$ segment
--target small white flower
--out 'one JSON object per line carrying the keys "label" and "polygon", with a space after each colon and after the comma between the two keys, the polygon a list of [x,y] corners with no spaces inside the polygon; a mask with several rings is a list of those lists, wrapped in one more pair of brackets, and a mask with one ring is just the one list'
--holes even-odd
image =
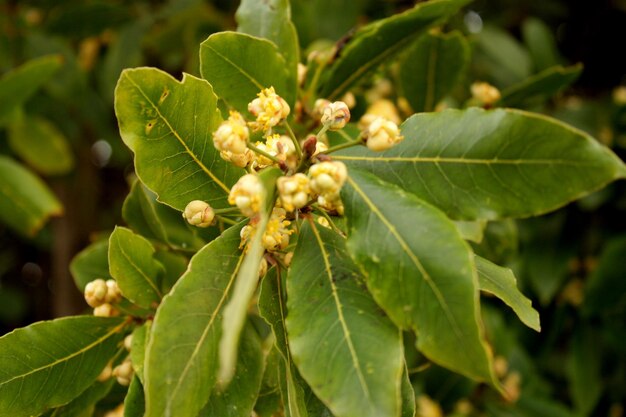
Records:
{"label": "small white flower", "polygon": [[246,217],[253,217],[260,212],[263,196],[264,191],[261,183],[258,177],[252,174],[246,174],[240,178],[236,184],[232,188],[227,201],[232,205],[236,205]]}
{"label": "small white flower", "polygon": [[235,111],[231,111],[228,120],[224,121],[213,134],[213,141],[215,148],[223,152],[226,151],[235,154],[244,154],[247,150],[247,144],[249,137],[249,131],[245,121],[241,115],[241,114]]}
{"label": "small white flower", "polygon": [[383,151],[388,149],[400,142],[405,138],[401,135],[397,124],[382,117],[379,117],[370,123],[367,129],[363,132],[363,136],[366,140],[366,144],[369,149],[375,151]]}
{"label": "small white flower", "polygon": [[189,224],[202,228],[205,228],[209,226],[213,223],[215,217],[215,213],[212,207],[207,203],[203,201],[198,200],[194,200],[187,204],[184,211],[182,215]]}

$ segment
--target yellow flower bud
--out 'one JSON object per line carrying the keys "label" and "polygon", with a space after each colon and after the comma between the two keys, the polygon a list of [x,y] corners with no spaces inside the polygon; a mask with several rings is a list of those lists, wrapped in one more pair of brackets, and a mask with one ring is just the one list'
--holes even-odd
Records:
{"label": "yellow flower bud", "polygon": [[126,336],[124,340],[124,348],[128,351],[130,351],[132,346],[132,338],[133,338],[132,334],[130,334]]}
{"label": "yellow flower bud", "polygon": [[[267,138],[265,143],[261,142],[256,142],[255,146],[259,149],[275,157],[281,161],[285,161],[289,166],[289,162],[295,162],[296,154],[295,156],[296,151],[295,146],[291,138],[285,135],[273,134]],[[263,168],[269,166],[274,165],[274,161],[260,154],[254,154],[254,168]]]}
{"label": "yellow flower bud", "polygon": [[375,151],[383,151],[388,149],[400,142],[405,138],[401,135],[397,124],[382,117],[379,117],[370,123],[367,129],[363,132],[363,136],[366,140],[366,144],[369,149]]}
{"label": "yellow flower bud", "polygon": [[307,66],[301,63],[298,63],[297,68],[297,81],[299,86],[303,86],[304,85],[307,73]]}
{"label": "yellow flower bud", "polygon": [[283,98],[276,94],[274,88],[270,87],[271,88],[263,89],[253,101],[248,104],[248,109],[253,115],[257,117],[256,121],[250,123],[254,130],[262,130],[266,132],[278,124],[290,114],[290,108],[288,104]]}
{"label": "yellow flower bud", "polygon": [[106,303],[94,308],[94,309],[93,315],[99,317],[114,317],[119,315],[119,311],[110,304]]}
{"label": "yellow flower bud", "polygon": [[491,105],[498,101],[501,97],[500,91],[495,87],[485,82],[474,82],[470,88],[473,98],[479,101],[485,105]]}
{"label": "yellow flower bud", "polygon": [[310,181],[309,186],[312,191],[317,194],[338,194],[340,190],[347,178],[347,168],[342,162],[336,161],[326,161],[313,165],[309,170],[309,175]]}
{"label": "yellow flower bud", "polygon": [[119,365],[114,368],[112,373],[116,378],[118,383],[123,386],[128,386],[132,379],[134,373],[131,360],[130,359],[126,359]]}
{"label": "yellow flower bud", "polygon": [[263,196],[264,191],[261,183],[258,177],[252,174],[246,174],[240,178],[236,184],[232,188],[227,201],[232,205],[236,205],[246,217],[253,217],[260,212]]}
{"label": "yellow flower bud", "polygon": [[338,101],[330,104],[325,107],[321,119],[321,123],[326,126],[328,126],[328,130],[339,130],[343,128],[349,122],[350,118],[350,112],[348,107],[345,102]]}
{"label": "yellow flower bud", "polygon": [[105,302],[109,304],[115,304],[120,302],[122,298],[122,294],[116,281],[112,279],[106,280],[107,292],[105,298]]}
{"label": "yellow flower bud", "polygon": [[106,381],[111,377],[112,373],[112,368],[111,363],[110,363],[106,365],[98,376],[96,380],[100,382],[104,382]]}
{"label": "yellow flower bud", "polygon": [[309,202],[309,178],[300,172],[290,177],[280,177],[277,181],[277,186],[282,206],[284,209],[290,212],[303,207]]}
{"label": "yellow flower bud", "polygon": [[190,224],[204,229],[214,223],[215,213],[212,207],[206,202],[198,200],[193,200],[187,204],[182,214],[183,218]]}
{"label": "yellow flower bud", "polygon": [[265,276],[267,272],[268,269],[268,265],[267,260],[263,257],[261,260],[259,267],[259,271],[258,275],[260,279],[261,278]]}
{"label": "yellow flower bud", "polygon": [[324,99],[317,99],[314,103],[313,109],[311,115],[315,120],[319,120],[322,118],[323,114],[325,108],[331,104],[330,100]]}
{"label": "yellow flower bud", "polygon": [[244,153],[239,154],[235,154],[229,151],[220,151],[220,157],[224,160],[230,162],[239,167],[244,168],[254,159],[254,154],[251,150],[247,149]]}
{"label": "yellow flower bud", "polygon": [[95,308],[105,303],[105,299],[107,294],[107,286],[105,280],[101,279],[97,279],[90,282],[85,286],[84,295],[87,304],[93,308]]}
{"label": "yellow flower bud", "polygon": [[327,194],[321,194],[317,199],[318,204],[323,208],[328,211],[337,213],[340,215],[344,215],[344,206],[338,193],[334,194],[329,193]]}
{"label": "yellow flower bud", "polygon": [[288,229],[288,227],[292,222],[285,220],[286,212],[283,208],[274,208],[271,215],[262,239],[262,243],[265,249],[269,251],[273,251],[285,249],[289,244],[289,236],[294,232]]}
{"label": "yellow flower bud", "polygon": [[235,111],[231,111],[228,120],[224,121],[213,134],[213,141],[215,148],[221,151],[227,151],[233,154],[244,154],[247,150],[247,142],[249,138],[249,131],[245,121],[241,115],[241,114]]}

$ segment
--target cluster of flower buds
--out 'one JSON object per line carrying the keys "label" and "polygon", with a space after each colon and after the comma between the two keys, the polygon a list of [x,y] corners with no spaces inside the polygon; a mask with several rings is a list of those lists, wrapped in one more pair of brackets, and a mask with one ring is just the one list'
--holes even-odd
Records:
{"label": "cluster of flower buds", "polygon": [[183,218],[190,224],[201,228],[205,228],[213,224],[215,217],[215,213],[212,207],[206,202],[198,200],[193,200],[186,206],[182,214]]}
{"label": "cluster of flower buds", "polygon": [[474,82],[470,88],[472,96],[475,100],[481,102],[485,106],[490,106],[497,102],[501,98],[501,94],[499,90],[495,87],[486,82]]}
{"label": "cluster of flower buds", "polygon": [[[274,134],[267,137],[266,142],[256,142],[255,147],[269,154],[283,162],[288,166],[295,166],[296,160],[296,149],[292,139],[285,135]],[[259,154],[254,157],[253,168],[262,168],[273,165],[275,162],[264,156]]]}
{"label": "cluster of flower buds", "polygon": [[[265,249],[270,252],[283,250],[289,245],[290,235],[294,232],[288,228],[292,222],[286,220],[286,212],[283,208],[275,207],[272,212],[266,228],[262,237],[262,244]],[[241,241],[240,248],[244,248],[256,233],[257,223],[251,222],[242,228],[240,233]]]}
{"label": "cluster of flower buds", "polygon": [[121,302],[122,295],[116,281],[112,279],[107,280],[97,279],[90,282],[85,286],[84,295],[86,301],[88,305],[94,308],[94,316],[109,317],[118,315],[119,311],[112,305]]}
{"label": "cluster of flower buds", "polygon": [[134,373],[131,360],[127,357],[121,364],[117,366],[113,369],[112,374],[116,378],[118,383],[123,386],[128,386],[132,379]]}
{"label": "cluster of flower buds", "polygon": [[373,151],[383,151],[389,149],[400,142],[405,138],[400,134],[400,130],[397,124],[383,117],[377,117],[368,125],[366,129],[362,131],[362,135],[366,142],[368,148]]}
{"label": "cluster of flower buds", "polygon": [[248,110],[256,117],[256,121],[250,122],[250,126],[255,130],[261,130],[270,134],[272,127],[277,125],[288,116],[290,112],[290,108],[287,102],[275,92],[274,88],[270,87],[262,90],[258,95],[248,106]]}
{"label": "cluster of flower buds", "polygon": [[347,178],[347,168],[342,162],[336,161],[326,161],[313,165],[309,170],[309,185],[311,192],[318,196],[317,199],[318,204],[327,210],[334,211],[342,215],[343,211],[343,205],[340,198],[340,191]]}
{"label": "cluster of flower buds", "polygon": [[232,187],[227,201],[232,205],[236,205],[244,215],[251,218],[257,215],[260,211],[263,200],[264,190],[258,176],[251,174],[246,174],[240,178],[236,184]]}
{"label": "cluster of flower buds", "polygon": [[310,191],[309,186],[309,179],[305,174],[297,173],[292,176],[285,176],[278,178],[277,185],[280,201],[282,206],[286,211],[291,212],[297,209],[303,208],[308,203]]}

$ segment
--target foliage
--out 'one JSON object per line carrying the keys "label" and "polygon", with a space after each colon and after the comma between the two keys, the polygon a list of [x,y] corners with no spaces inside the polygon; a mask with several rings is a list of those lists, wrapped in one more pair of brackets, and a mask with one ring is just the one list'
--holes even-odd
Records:
{"label": "foliage", "polygon": [[[288,0],[266,2],[242,1],[236,14],[238,32],[216,32],[200,43],[198,75],[184,73],[181,80],[151,66],[123,70],[118,78],[113,103],[122,140],[132,152],[136,178],[121,210],[125,224],[83,250],[70,265],[77,285],[98,318],[86,315],[36,323],[0,337],[0,415],[92,415],[102,402],[124,403],[124,416],[320,416],[386,416],[441,415],[470,416],[593,415],[603,394],[607,403],[619,402],[619,381],[601,386],[602,350],[612,358],[623,354],[623,237],[610,239],[589,276],[584,301],[575,280],[563,287],[572,248],[560,241],[571,222],[565,211],[516,223],[515,219],[541,216],[580,199],[580,207],[609,205],[614,181],[626,177],[626,166],[617,155],[586,132],[565,122],[576,118],[565,113],[547,114],[554,96],[574,82],[582,67],[563,66],[554,49],[537,47],[549,33],[539,20],[523,26],[528,49],[495,27],[472,38],[455,28],[454,22],[467,0],[432,0],[362,26],[335,44],[311,45],[304,65],[298,32],[306,33],[302,5],[294,1],[294,20]],[[42,175],[55,175],[73,170],[74,159],[60,129],[22,106],[40,85],[53,80],[61,62],[56,56],[31,61],[4,76],[0,83],[0,121],[7,124],[12,151]],[[10,157],[0,155],[0,219],[23,235],[34,235],[51,215],[60,214],[61,205],[37,176]],[[549,366],[560,336],[568,332],[565,375],[571,406],[557,401],[540,368]],[[52,21],[50,30],[63,32],[66,20],[97,12],[122,25],[130,20],[122,8],[100,4],[94,9],[76,9]],[[524,349],[521,339],[535,339],[520,323],[537,332],[549,329],[551,341],[536,351]],[[545,305],[559,299],[547,325],[516,284]],[[146,20],[120,31],[135,43]],[[520,321],[514,324],[504,308],[494,308],[493,296],[508,305]],[[40,134],[47,141],[36,154],[27,142]],[[496,85],[470,83],[470,70]],[[518,232],[527,258],[514,256]],[[86,24],[75,34],[98,29]],[[600,347],[585,342],[602,336]],[[297,178],[307,185],[286,186]]]}

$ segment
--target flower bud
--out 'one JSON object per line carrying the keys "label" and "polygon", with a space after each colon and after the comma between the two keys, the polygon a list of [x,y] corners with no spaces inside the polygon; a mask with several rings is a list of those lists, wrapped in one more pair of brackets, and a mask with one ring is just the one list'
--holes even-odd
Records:
{"label": "flower bud", "polygon": [[132,338],[133,338],[132,334],[130,334],[126,336],[124,340],[124,348],[128,351],[130,351],[132,346]]}
{"label": "flower bud", "polygon": [[109,304],[115,304],[120,302],[122,298],[122,294],[116,281],[112,279],[106,280],[107,292],[105,298],[105,302]]}
{"label": "flower bud", "polygon": [[323,117],[324,109],[330,105],[331,103],[329,100],[325,99],[317,99],[314,103],[313,109],[311,115],[315,120],[319,120]]}
{"label": "flower bud", "polygon": [[614,89],[612,93],[613,102],[618,106],[622,106],[626,105],[626,86],[619,86]]}
{"label": "flower bud", "polygon": [[363,133],[363,136],[366,140],[366,144],[369,149],[375,151],[383,151],[388,149],[400,142],[405,138],[401,135],[397,124],[382,117],[377,117]]}
{"label": "flower bud", "polygon": [[[259,149],[290,165],[290,162],[295,162],[296,154],[295,156],[296,151],[295,146],[291,138],[285,135],[273,134],[268,137],[265,142],[256,142],[255,146]],[[260,154],[254,154],[254,168],[263,168],[269,166],[274,165],[274,161]]]}
{"label": "flower bud", "polygon": [[343,128],[349,122],[350,118],[350,112],[348,107],[345,102],[338,101],[330,104],[324,108],[323,113],[321,119],[321,123],[326,126],[328,126],[328,130],[339,130]]}
{"label": "flower bud", "polygon": [[488,106],[493,104],[498,101],[501,97],[500,91],[495,87],[485,82],[474,82],[470,87],[473,98]]}
{"label": "flower bud", "polygon": [[100,374],[98,375],[97,380],[97,381],[102,382],[104,382],[108,380],[112,375],[112,368],[111,363],[108,363],[102,370]]}
{"label": "flower bud", "polygon": [[99,317],[114,317],[119,315],[119,311],[110,304],[106,303],[94,308],[94,309],[93,315]]}
{"label": "flower bud", "polygon": [[84,295],[87,304],[93,308],[95,308],[105,303],[105,299],[107,294],[107,286],[105,280],[101,279],[97,279],[90,282],[85,286]]}
{"label": "flower bud", "polygon": [[190,224],[204,229],[214,223],[215,213],[212,207],[206,202],[198,200],[193,200],[187,204],[182,214],[183,218]]}
{"label": "flower bud", "polygon": [[114,368],[112,373],[116,378],[118,383],[123,386],[128,386],[132,379],[134,373],[131,360],[130,359],[126,359],[119,365]]}
{"label": "flower bud", "polygon": [[289,212],[302,208],[309,202],[309,178],[300,172],[290,177],[280,177],[277,181],[277,186],[282,207]]}
{"label": "flower bud", "polygon": [[359,121],[358,125],[361,130],[365,130],[375,120],[379,117],[382,117],[399,125],[401,121],[397,108],[392,101],[385,99],[378,99],[369,106],[364,114]]}
{"label": "flower bud", "polygon": [[317,198],[317,202],[321,207],[330,212],[335,212],[340,215],[344,215],[344,206],[338,193],[334,194],[329,193],[327,194],[322,194]]}
{"label": "flower bud", "polygon": [[299,86],[303,86],[305,82],[307,73],[307,66],[301,63],[298,63],[297,68],[297,81]]}
{"label": "flower bud", "polygon": [[261,278],[265,276],[267,272],[268,268],[268,263],[264,256],[261,260],[259,267],[259,271],[258,275],[260,279]]}
{"label": "flower bud", "polygon": [[227,201],[232,205],[236,205],[246,217],[253,217],[260,212],[264,190],[258,176],[251,174],[246,174],[240,178],[236,184],[232,187]]}
{"label": "flower bud", "polygon": [[227,151],[233,154],[242,154],[246,152],[247,148],[247,142],[249,138],[249,131],[245,121],[241,115],[241,114],[235,111],[231,111],[228,120],[224,121],[213,134],[213,141],[215,148],[221,151]]}
{"label": "flower bud", "polygon": [[283,262],[285,266],[289,267],[292,261],[294,252],[292,251],[287,253],[286,253],[284,257],[283,258]]}
{"label": "flower bud", "polygon": [[347,178],[347,168],[342,162],[336,161],[330,162],[323,162],[313,165],[309,170],[309,175],[310,181],[309,186],[312,191],[317,194],[338,194],[340,190]]}
{"label": "flower bud", "polygon": [[270,87],[271,88],[263,89],[253,101],[248,104],[248,109],[253,115],[257,117],[256,121],[250,123],[254,130],[262,130],[266,132],[278,124],[290,114],[290,108],[287,102],[281,97],[276,94],[274,88]]}
{"label": "flower bud", "polygon": [[232,163],[236,166],[243,168],[247,167],[254,158],[254,154],[249,148],[243,153],[239,154],[235,154],[229,151],[220,151],[220,157],[224,160]]}
{"label": "flower bud", "polygon": [[286,211],[281,208],[274,208],[271,215],[262,239],[262,243],[264,248],[269,251],[273,251],[285,249],[289,244],[289,236],[294,232],[288,229],[288,227],[292,222],[285,220],[286,216]]}

